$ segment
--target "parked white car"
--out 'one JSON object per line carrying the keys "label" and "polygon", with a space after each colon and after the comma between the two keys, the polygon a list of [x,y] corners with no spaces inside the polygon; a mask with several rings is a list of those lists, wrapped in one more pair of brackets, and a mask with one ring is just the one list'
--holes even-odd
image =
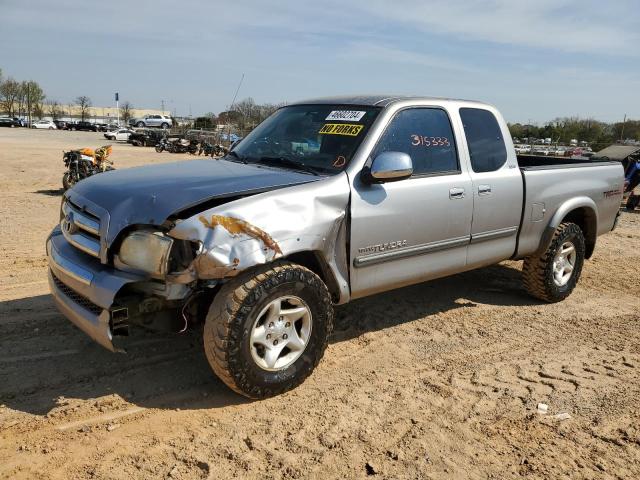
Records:
{"label": "parked white car", "polygon": [[118,141],[124,141],[126,142],[133,131],[129,129],[120,129],[111,132],[107,132],[103,135],[106,139]]}
{"label": "parked white car", "polygon": [[148,115],[143,118],[135,118],[129,120],[129,125],[134,126],[139,128],[152,127],[160,127],[164,129],[171,128],[173,124],[171,117],[167,115],[157,115]]}
{"label": "parked white car", "polygon": [[525,145],[519,144],[521,145],[515,145],[515,150],[517,154],[527,154],[531,153],[531,146],[529,145]]}
{"label": "parked white car", "polygon": [[32,123],[31,128],[42,129],[46,129],[53,130],[57,129],[57,127],[53,121],[47,120],[42,120]]}

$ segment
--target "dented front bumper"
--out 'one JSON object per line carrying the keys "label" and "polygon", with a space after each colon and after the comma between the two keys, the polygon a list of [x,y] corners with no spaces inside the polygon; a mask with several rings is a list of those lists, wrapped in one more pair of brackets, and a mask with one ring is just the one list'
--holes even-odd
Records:
{"label": "dented front bumper", "polygon": [[66,241],[60,230],[57,226],[47,240],[46,246],[49,264],[48,280],[52,296],[57,307],[69,320],[99,344],[112,351],[118,350],[113,341],[112,309],[116,295],[126,284],[142,280],[143,278],[129,273],[118,271],[79,251]]}

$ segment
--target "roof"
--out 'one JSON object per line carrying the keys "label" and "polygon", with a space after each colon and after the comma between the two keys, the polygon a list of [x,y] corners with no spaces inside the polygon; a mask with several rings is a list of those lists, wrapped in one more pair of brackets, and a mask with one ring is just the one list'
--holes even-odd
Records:
{"label": "roof", "polygon": [[325,97],[321,98],[309,99],[292,103],[291,105],[320,104],[360,105],[363,106],[376,106],[385,107],[397,101],[414,100],[435,100],[439,101],[448,100],[456,100],[448,98],[423,96],[414,96],[392,95],[364,95],[342,96]]}
{"label": "roof", "polygon": [[596,157],[608,157],[610,160],[621,161],[633,154],[640,151],[640,146],[620,145],[612,145],[600,151],[595,154]]}

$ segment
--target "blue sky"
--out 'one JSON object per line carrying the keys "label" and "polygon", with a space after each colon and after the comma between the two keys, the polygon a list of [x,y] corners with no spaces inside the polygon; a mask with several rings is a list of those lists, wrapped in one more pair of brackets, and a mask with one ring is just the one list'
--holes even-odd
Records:
{"label": "blue sky", "polygon": [[6,75],[39,81],[50,98],[66,103],[79,95],[88,95],[95,105],[111,105],[115,91],[138,107],[159,108],[163,99],[167,108],[181,115],[223,111],[230,103],[242,73],[246,76],[238,98],[252,97],[258,102],[277,102],[337,94],[364,93],[399,93],[475,99],[494,103],[510,122],[543,122],[559,116],[587,116],[606,121],[621,121],[624,114],[640,120],[640,5],[637,0],[535,0],[461,0],[271,1],[176,1],[0,0],[0,32],[4,38],[0,66]]}

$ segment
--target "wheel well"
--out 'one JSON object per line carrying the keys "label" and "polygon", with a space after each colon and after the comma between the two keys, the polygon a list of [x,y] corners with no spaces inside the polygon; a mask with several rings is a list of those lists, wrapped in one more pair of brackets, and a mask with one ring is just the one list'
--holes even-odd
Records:
{"label": "wheel well", "polygon": [[284,259],[302,266],[306,267],[320,277],[327,287],[334,302],[338,302],[340,295],[339,286],[329,266],[319,252],[311,251],[304,251],[302,252],[297,252],[284,257]]}
{"label": "wheel well", "polygon": [[597,221],[595,212],[591,208],[585,207],[580,207],[570,212],[563,218],[562,222],[572,222],[579,226],[582,231],[585,238],[585,258],[589,259],[592,255],[595,248],[597,232]]}

